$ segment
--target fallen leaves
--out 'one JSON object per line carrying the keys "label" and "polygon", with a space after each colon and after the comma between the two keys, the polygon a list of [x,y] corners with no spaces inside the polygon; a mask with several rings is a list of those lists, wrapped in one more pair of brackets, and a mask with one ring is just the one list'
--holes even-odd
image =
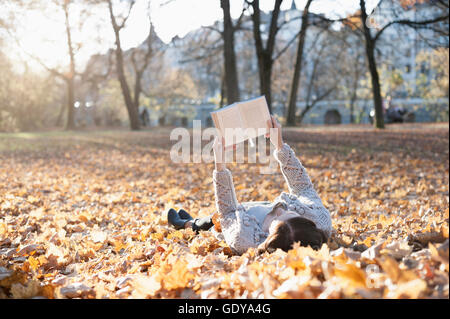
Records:
{"label": "fallen leaves", "polygon": [[[168,207],[184,208],[195,217],[213,215],[214,229],[220,233],[220,224],[215,213],[214,193],[211,176],[212,164],[170,164],[168,130],[157,130],[150,132],[75,133],[60,137],[36,137],[32,149],[27,150],[27,140],[16,140],[24,145],[19,152],[0,153],[0,298],[389,298],[448,298],[449,245],[448,240],[448,129],[417,129],[404,134],[401,130],[374,134],[371,129],[354,132],[340,131],[286,130],[286,141],[292,145],[307,169],[324,203],[332,215],[334,231],[328,243],[318,251],[296,245],[290,252],[277,251],[260,255],[253,249],[241,256],[234,255],[228,246],[211,232],[195,233],[191,230],[175,230],[167,225],[165,212]],[[238,200],[243,201],[273,200],[286,186],[281,174],[261,175],[256,164],[231,164]],[[402,144],[408,145],[408,151],[402,151]]]}
{"label": "fallen leaves", "polygon": [[59,292],[62,296],[67,298],[88,297],[95,297],[95,293],[93,289],[89,287],[82,283],[74,283],[61,288]]}

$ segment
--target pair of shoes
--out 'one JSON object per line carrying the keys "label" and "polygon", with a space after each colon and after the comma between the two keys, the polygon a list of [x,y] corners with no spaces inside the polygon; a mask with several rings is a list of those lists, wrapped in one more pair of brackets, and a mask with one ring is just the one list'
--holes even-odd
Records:
{"label": "pair of shoes", "polygon": [[183,229],[185,224],[188,220],[188,219],[181,218],[181,217],[174,208],[170,208],[167,214],[168,223],[173,226],[174,226],[175,229]]}
{"label": "pair of shoes", "polygon": [[192,228],[197,234],[201,230],[209,230],[213,225],[211,217],[195,218],[195,219],[187,212],[183,209],[181,209],[177,212],[174,208],[170,208],[167,215],[168,221],[169,224],[175,227],[175,229],[183,229],[186,222],[192,221]]}

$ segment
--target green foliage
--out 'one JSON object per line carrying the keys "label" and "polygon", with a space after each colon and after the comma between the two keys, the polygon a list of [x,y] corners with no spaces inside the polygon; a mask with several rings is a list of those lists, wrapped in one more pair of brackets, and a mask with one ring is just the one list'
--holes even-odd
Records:
{"label": "green foliage", "polygon": [[96,107],[96,116],[101,120],[99,124],[108,126],[115,125],[127,125],[128,121],[128,117],[124,102],[120,84],[115,78],[109,80],[104,87],[100,90],[100,94],[101,98]]}
{"label": "green foliage", "polygon": [[389,70],[386,64],[385,64],[380,67],[379,71],[382,96],[386,97],[389,96],[396,96],[403,87],[407,85],[402,75],[402,72],[398,68],[394,68]]}
{"label": "green foliage", "polygon": [[[439,48],[432,51],[426,51],[419,53],[416,59],[417,71],[419,74],[416,85],[419,96],[429,99],[432,99],[444,97],[448,97],[449,87],[449,48]],[[425,72],[430,72],[428,77]]]}

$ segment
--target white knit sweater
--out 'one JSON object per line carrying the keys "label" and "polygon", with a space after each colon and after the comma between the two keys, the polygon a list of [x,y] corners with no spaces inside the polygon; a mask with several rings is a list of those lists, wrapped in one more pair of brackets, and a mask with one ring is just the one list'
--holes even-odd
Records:
{"label": "white knit sweater", "polygon": [[236,253],[241,254],[251,247],[256,247],[264,241],[267,237],[268,233],[262,230],[262,223],[261,218],[256,218],[255,215],[268,214],[276,203],[281,202],[285,204],[288,210],[298,213],[300,217],[310,220],[329,237],[332,229],[330,214],[323,204],[320,198],[316,192],[305,169],[288,144],[284,143],[281,149],[273,153],[275,157],[278,161],[280,165],[282,173],[288,185],[290,194],[283,192],[270,204],[257,204],[247,203],[239,204],[236,198],[231,172],[227,169],[220,171],[214,170],[213,177],[215,192],[216,204],[219,215],[222,231],[224,238],[227,243]]}

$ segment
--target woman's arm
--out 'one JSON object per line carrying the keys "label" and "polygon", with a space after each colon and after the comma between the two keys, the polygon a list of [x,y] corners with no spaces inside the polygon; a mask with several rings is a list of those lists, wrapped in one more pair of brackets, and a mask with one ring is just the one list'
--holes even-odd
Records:
{"label": "woman's arm", "polygon": [[214,154],[215,162],[215,169],[213,173],[213,179],[215,191],[215,198],[217,209],[220,215],[224,216],[227,214],[236,210],[238,206],[232,176],[230,171],[226,167],[224,158],[225,156],[224,143],[217,138],[216,138],[213,145]]}
{"label": "woman's arm", "polygon": [[304,195],[308,197],[311,195],[310,191],[314,189],[313,185],[306,170],[303,166],[299,159],[296,157],[295,153],[288,144],[284,143],[282,147],[278,150],[275,150],[274,155],[278,161],[283,175],[288,185],[289,192],[297,196]]}
{"label": "woman's arm", "polygon": [[271,142],[275,146],[274,157],[278,160],[283,175],[288,185],[290,193],[298,196],[303,194],[306,192],[314,189],[310,179],[305,169],[289,145],[283,142],[281,130],[281,126],[276,119],[272,116],[271,126],[274,130],[270,137]]}
{"label": "woman's arm", "polygon": [[260,235],[260,230],[255,221],[250,221],[251,218],[238,203],[236,198],[234,186],[231,173],[226,167],[224,157],[223,140],[221,144],[216,137],[213,147],[215,160],[215,169],[213,173],[213,177],[215,192],[216,205],[219,215],[222,230],[225,240],[232,250],[239,254],[244,253],[249,247],[255,247]]}

